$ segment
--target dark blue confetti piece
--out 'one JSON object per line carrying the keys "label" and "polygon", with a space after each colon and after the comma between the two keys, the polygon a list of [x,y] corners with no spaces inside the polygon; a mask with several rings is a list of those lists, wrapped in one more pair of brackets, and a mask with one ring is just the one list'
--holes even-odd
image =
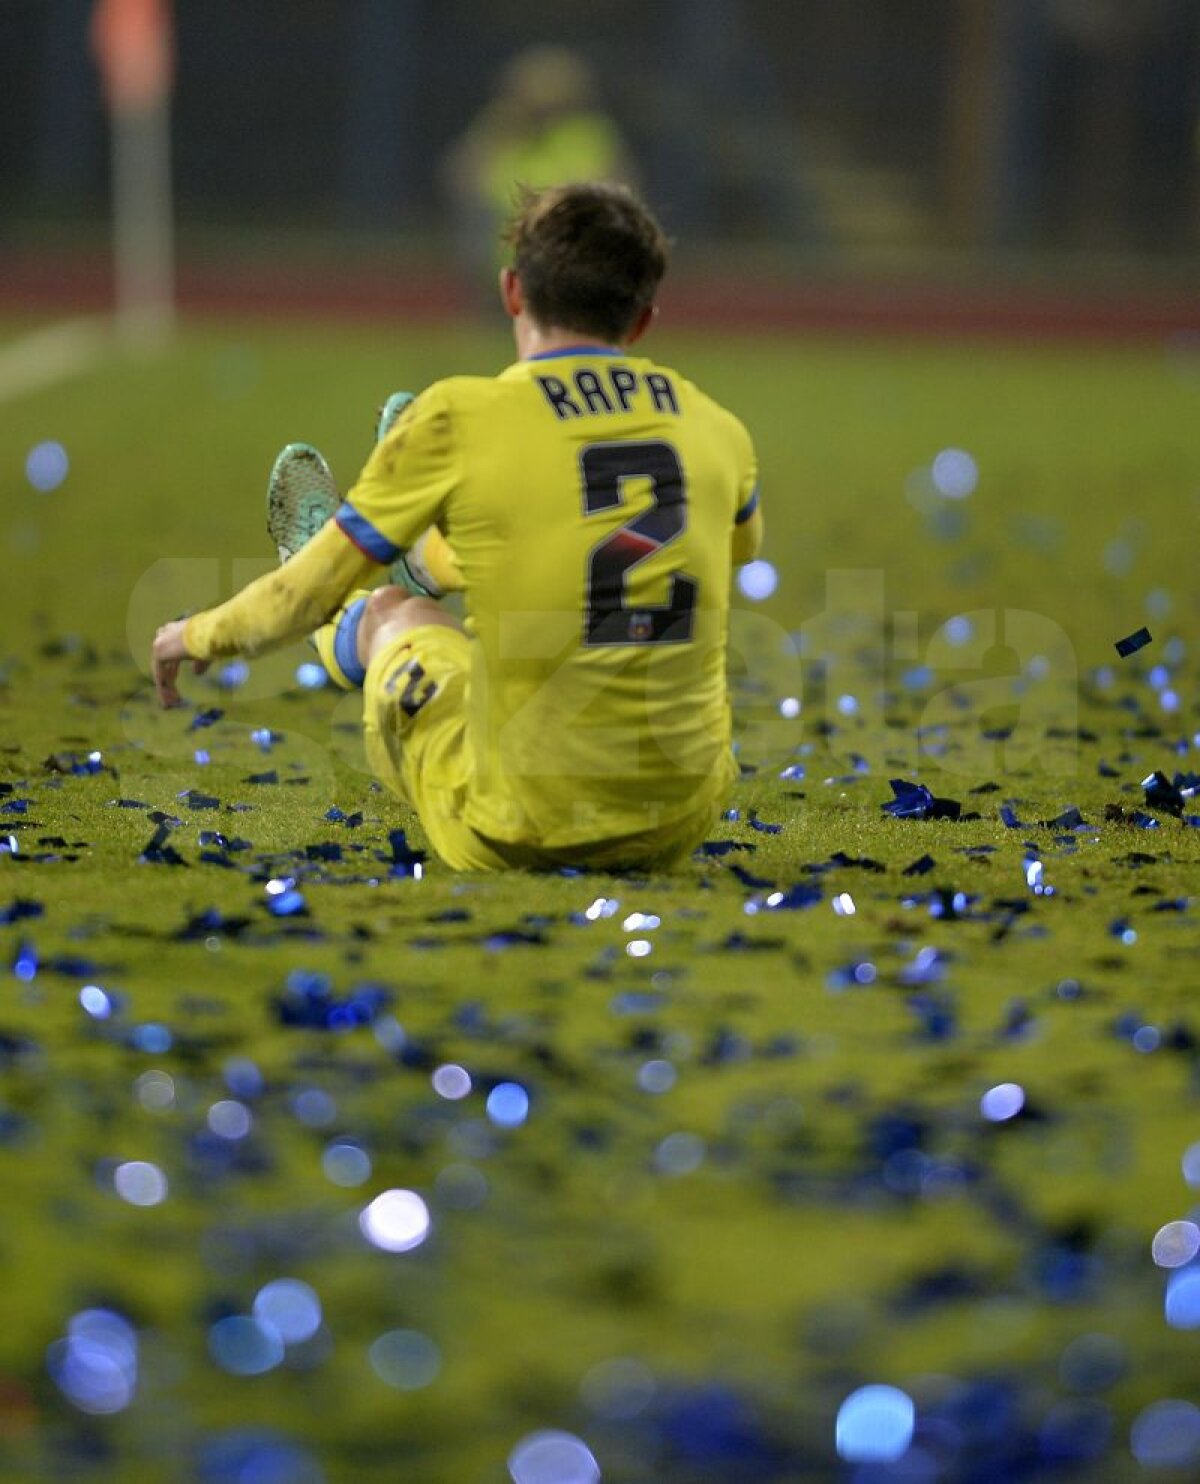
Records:
{"label": "dark blue confetti piece", "polygon": [[1123,658],[1128,657],[1152,643],[1152,637],[1148,628],[1142,627],[1126,637],[1115,642],[1115,648],[1119,656]]}
{"label": "dark blue confetti piece", "polygon": [[27,799],[12,799],[0,805],[0,813],[7,813],[17,815],[27,815],[32,801]]}
{"label": "dark blue confetti piece", "polygon": [[269,770],[261,773],[248,775],[242,782],[252,785],[270,785],[279,783],[277,770]]}
{"label": "dark blue confetti piece", "polygon": [[874,983],[878,976],[877,968],[871,961],[855,959],[846,964],[836,968],[827,975],[826,986],[831,989],[865,987]]}
{"label": "dark blue confetti piece", "polygon": [[805,910],[814,906],[823,899],[823,889],[816,883],[799,883],[783,891],[775,891],[764,897],[754,899],[746,904],[744,910],[751,915],[763,911],[790,911]]}
{"label": "dark blue confetti piece", "polygon": [[713,840],[703,842],[699,850],[696,854],[698,858],[719,858],[731,853],[741,851],[751,852],[756,850],[757,846],[749,842],[728,840]]}
{"label": "dark blue confetti piece", "polygon": [[9,925],[21,920],[38,918],[44,915],[44,907],[42,903],[35,900],[17,898],[6,907],[0,909],[0,925]]}
{"label": "dark blue confetti piece", "polygon": [[193,717],[187,729],[190,732],[207,728],[212,726],[224,716],[223,708],[212,707],[197,712]]}
{"label": "dark blue confetti piece", "polygon": [[345,997],[335,996],[329,976],[304,970],[297,970],[288,975],[283,992],[273,1002],[277,1017],[282,1024],[341,1032],[372,1024],[391,1003],[392,995],[386,987],[372,983],[354,986]]}
{"label": "dark blue confetti piece", "polygon": [[362,812],[346,813],[336,806],[332,806],[323,817],[332,822],[342,823],[348,829],[356,828],[362,824],[364,816]]}
{"label": "dark blue confetti piece", "polygon": [[63,775],[80,776],[94,775],[104,771],[104,767],[101,752],[94,751],[84,755],[72,752],[65,752],[52,754],[44,760],[42,766],[47,771]]}
{"label": "dark blue confetti piece", "polygon": [[1141,782],[1147,808],[1163,810],[1177,817],[1182,816],[1185,803],[1185,796],[1182,788],[1167,778],[1165,774],[1157,770]]}
{"label": "dark blue confetti piece", "polygon": [[746,822],[751,828],[758,832],[772,835],[776,835],[782,832],[784,827],[782,823],[773,823],[761,820],[753,808],[748,814]]}
{"label": "dark blue confetti piece", "polygon": [[206,829],[200,831],[198,839],[201,846],[214,847],[234,853],[240,853],[252,848],[251,842],[239,837],[228,838],[221,831]]}
{"label": "dark blue confetti piece", "polygon": [[1010,1002],[1006,1009],[999,1034],[1003,1039],[1018,1040],[1027,1038],[1036,1024],[1036,1017],[1025,1000],[1019,998]]}
{"label": "dark blue confetti piece", "polygon": [[220,800],[214,796],[207,795],[196,789],[188,789],[178,794],[177,798],[191,810],[217,810],[220,806]]}
{"label": "dark blue confetti piece", "polygon": [[540,932],[532,932],[521,929],[500,930],[483,938],[483,945],[487,950],[495,952],[518,946],[533,946],[542,947],[547,946],[548,939]]}
{"label": "dark blue confetti piece", "polygon": [[737,863],[732,863],[729,869],[738,881],[748,888],[758,890],[764,889],[774,885],[774,881],[756,875]]}
{"label": "dark blue confetti piece", "polygon": [[280,917],[308,916],[308,908],[302,893],[296,887],[294,881],[290,878],[273,880],[267,883],[265,907],[272,916]]}
{"label": "dark blue confetti piece", "polygon": [[390,868],[389,875],[394,878],[422,878],[427,857],[427,852],[409,846],[405,830],[399,829],[389,831],[388,840],[390,853]]}
{"label": "dark blue confetti piece", "polygon": [[928,894],[928,905],[930,916],[937,920],[957,921],[961,918],[975,899],[964,892],[950,888],[938,888]]}
{"label": "dark blue confetti piece", "polygon": [[953,1039],[957,1030],[956,1016],[952,1003],[941,993],[912,995],[907,1001],[908,1007],[918,1017],[919,1023],[918,1035],[920,1039],[937,1042]]}
{"label": "dark blue confetti piece", "polygon": [[947,956],[939,950],[930,946],[923,946],[918,951],[912,961],[901,969],[897,977],[900,984],[909,987],[924,985],[939,981],[946,974]]}
{"label": "dark blue confetti piece", "polygon": [[21,940],[16,947],[11,963],[11,972],[19,981],[29,983],[36,977],[40,962],[36,947],[31,940]]}
{"label": "dark blue confetti piece", "polygon": [[881,806],[883,812],[900,819],[959,819],[962,805],[958,801],[935,797],[925,785],[900,779],[888,780],[895,797]]}
{"label": "dark blue confetti piece", "polygon": [[251,919],[247,917],[227,917],[219,909],[212,907],[192,916],[175,936],[182,941],[203,940],[210,937],[224,937],[235,938],[241,935],[251,924]]}
{"label": "dark blue confetti piece", "polygon": [[880,874],[886,872],[886,867],[880,862],[868,857],[853,857],[842,851],[836,851],[830,857],[825,866],[816,869],[850,868],[863,870],[869,873]]}
{"label": "dark blue confetti piece", "polygon": [[1024,828],[1025,826],[1011,806],[1006,804],[1000,807],[999,816],[1005,827],[1011,829]]}
{"label": "dark blue confetti piece", "polygon": [[164,821],[157,829],[138,857],[139,863],[175,866],[188,866],[186,860],[168,843],[172,827]]}
{"label": "dark blue confetti piece", "polygon": [[733,931],[720,944],[722,951],[739,952],[776,951],[784,946],[784,940],[777,938],[751,938],[738,931]]}
{"label": "dark blue confetti piece", "polygon": [[706,1476],[728,1479],[763,1480],[778,1476],[781,1464],[778,1444],[769,1439],[749,1403],[730,1388],[714,1383],[693,1388],[669,1398],[662,1406],[659,1421],[665,1447],[678,1464],[667,1463],[664,1474],[701,1472]]}
{"label": "dark blue confetti piece", "polygon": [[930,854],[924,854],[903,869],[902,873],[905,877],[924,875],[934,869],[936,865],[935,859]]}
{"label": "dark blue confetti piece", "polygon": [[119,798],[109,801],[110,807],[115,807],[123,809],[145,809],[150,807],[145,802],[134,799],[123,798]]}

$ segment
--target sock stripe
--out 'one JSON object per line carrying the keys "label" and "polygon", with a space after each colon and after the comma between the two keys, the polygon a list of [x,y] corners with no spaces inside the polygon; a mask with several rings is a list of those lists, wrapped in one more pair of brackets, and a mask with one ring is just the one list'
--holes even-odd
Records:
{"label": "sock stripe", "polygon": [[367,672],[358,657],[358,633],[367,600],[364,596],[346,607],[338,619],[334,637],[333,655],[335,660],[348,682],[356,686],[362,686]]}

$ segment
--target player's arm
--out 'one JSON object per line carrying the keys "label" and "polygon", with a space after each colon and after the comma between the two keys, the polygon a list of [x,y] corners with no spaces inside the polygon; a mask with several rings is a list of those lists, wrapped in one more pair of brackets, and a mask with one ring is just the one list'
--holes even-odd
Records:
{"label": "player's arm", "polygon": [[213,658],[235,654],[254,655],[313,631],[334,614],[351,591],[371,581],[441,517],[446,500],[458,479],[458,455],[449,400],[443,387],[429,388],[403,413],[387,436],[376,445],[356,484],[332,520],[285,565],[257,580],[220,608],[163,627],[156,637],[153,651],[154,679],[164,706],[179,703],[176,680],[180,664],[189,658],[203,665]]}
{"label": "player's arm", "polygon": [[176,681],[180,664],[190,658],[200,672],[211,660],[239,654],[253,656],[308,634],[332,616],[350,592],[377,579],[379,566],[331,520],[283,566],[260,577],[220,607],[163,626],[156,636],[152,653],[154,678],[161,703],[168,706],[180,703]]}

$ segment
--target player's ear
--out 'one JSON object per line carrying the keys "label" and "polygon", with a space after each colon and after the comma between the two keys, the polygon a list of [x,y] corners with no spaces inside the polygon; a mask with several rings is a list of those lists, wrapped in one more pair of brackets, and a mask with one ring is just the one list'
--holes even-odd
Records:
{"label": "player's ear", "polygon": [[501,299],[506,313],[514,319],[520,315],[524,308],[524,296],[519,276],[514,268],[506,266],[500,270],[499,281]]}
{"label": "player's ear", "polygon": [[641,339],[657,316],[658,312],[657,305],[649,305],[641,312],[634,324],[633,328],[626,337],[626,343],[631,345]]}

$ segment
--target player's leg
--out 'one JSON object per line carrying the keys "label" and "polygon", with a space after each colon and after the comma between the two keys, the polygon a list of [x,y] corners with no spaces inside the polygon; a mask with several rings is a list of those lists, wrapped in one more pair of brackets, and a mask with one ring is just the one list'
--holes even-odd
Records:
{"label": "player's leg", "polygon": [[[282,564],[305,545],[336,512],[342,500],[330,468],[318,450],[306,443],[292,443],[284,447],[273,465],[267,488],[267,528]],[[357,637],[368,591],[355,591],[332,619],[312,636],[312,641],[330,677],[340,688],[353,689],[362,686],[366,664],[359,664]],[[458,566],[440,533],[430,532],[418,545],[432,548],[430,565],[448,587],[461,586],[461,580],[455,581]],[[390,396],[381,413],[377,433],[382,436],[412,397],[407,392]],[[437,590],[437,579],[426,574],[424,586],[404,567],[403,580],[410,593],[425,594],[427,590]]]}
{"label": "player's leg", "polygon": [[356,631],[357,658],[365,671],[373,659],[411,629],[431,626],[462,630],[461,622],[432,598],[416,596],[397,586],[387,585],[376,589],[366,597]]}
{"label": "player's leg", "polygon": [[508,864],[489,843],[478,837],[462,818],[475,771],[467,725],[468,681],[471,663],[471,643],[458,621],[431,599],[416,598],[392,586],[384,586],[367,597],[358,628],[358,659],[365,667],[363,722],[367,761],[375,778],[415,810],[435,851],[446,864],[461,870],[498,870]]}

